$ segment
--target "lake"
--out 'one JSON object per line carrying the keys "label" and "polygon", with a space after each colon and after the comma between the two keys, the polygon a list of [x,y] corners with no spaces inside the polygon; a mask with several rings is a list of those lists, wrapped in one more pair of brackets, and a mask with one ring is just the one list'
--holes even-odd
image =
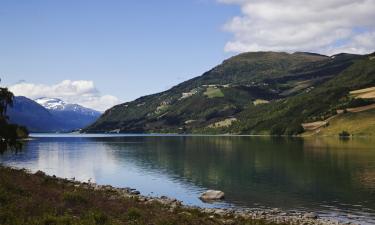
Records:
{"label": "lake", "polygon": [[[278,208],[287,211],[295,210],[316,212],[323,217],[333,217],[340,220],[350,220],[371,224],[375,223],[375,139],[359,138],[344,140],[336,138],[283,138],[236,136],[119,135],[46,135],[38,134],[26,143],[21,153],[6,153],[0,157],[0,163],[19,168],[26,168],[34,172],[40,170],[52,175],[84,181],[90,180],[99,184],[108,184],[118,187],[134,187],[144,195],[160,196],[164,195],[182,200],[185,204],[210,207]],[[213,204],[202,203],[198,198],[201,193],[208,189],[216,189],[224,191],[226,195],[225,201]]]}

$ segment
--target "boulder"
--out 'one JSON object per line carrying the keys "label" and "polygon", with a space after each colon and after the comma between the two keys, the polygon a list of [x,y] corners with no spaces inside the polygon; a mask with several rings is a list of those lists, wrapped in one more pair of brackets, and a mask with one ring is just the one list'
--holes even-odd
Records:
{"label": "boulder", "polygon": [[318,215],[315,213],[305,213],[303,217],[307,219],[318,219]]}
{"label": "boulder", "polygon": [[216,190],[209,190],[205,192],[200,196],[200,199],[203,201],[212,201],[224,199],[224,192]]}

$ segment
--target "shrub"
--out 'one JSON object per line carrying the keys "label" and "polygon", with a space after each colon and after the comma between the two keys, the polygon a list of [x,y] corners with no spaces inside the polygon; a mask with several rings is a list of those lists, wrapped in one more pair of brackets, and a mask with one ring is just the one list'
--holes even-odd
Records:
{"label": "shrub", "polygon": [[6,203],[10,200],[9,193],[7,193],[1,186],[0,188],[0,204],[2,204]]}
{"label": "shrub", "polygon": [[365,106],[369,105],[374,103],[374,101],[370,99],[366,99],[356,98],[354,99],[350,99],[352,100],[348,103],[347,107],[349,108],[353,108]]}
{"label": "shrub", "polygon": [[339,133],[339,137],[344,138],[350,137],[352,135],[350,133],[346,131],[341,131],[343,132]]}
{"label": "shrub", "polygon": [[139,219],[142,215],[141,216],[141,211],[139,209],[135,208],[129,208],[127,214],[127,215],[128,220],[135,220]]}
{"label": "shrub", "polygon": [[170,221],[164,220],[163,220],[159,222],[158,221],[157,225],[178,225],[175,223]]}
{"label": "shrub", "polygon": [[88,220],[94,222],[94,224],[99,225],[104,225],[109,223],[109,219],[107,215],[106,216],[103,212],[97,211],[91,211],[93,212],[89,212],[88,216]]}
{"label": "shrub", "polygon": [[66,192],[63,194],[63,198],[65,202],[72,204],[86,204],[88,201],[87,197],[82,195],[81,193],[77,192]]}

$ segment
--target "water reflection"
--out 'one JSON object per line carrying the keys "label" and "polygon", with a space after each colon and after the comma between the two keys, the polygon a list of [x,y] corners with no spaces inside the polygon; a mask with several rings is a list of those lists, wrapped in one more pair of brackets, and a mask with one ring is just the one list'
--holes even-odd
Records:
{"label": "water reflection", "polygon": [[298,209],[307,209],[334,216],[350,214],[367,217],[368,222],[375,213],[375,141],[370,139],[356,139],[345,141],[331,138],[309,139],[291,139],[260,137],[238,137],[160,136],[156,137],[140,136],[117,137],[57,137],[39,138],[28,143],[25,151],[17,155],[9,154],[2,156],[2,161],[11,165],[28,168],[34,171],[40,169],[50,174],[66,177],[75,177],[81,180],[93,179],[99,183],[111,184],[117,186],[130,186],[138,189],[144,194],[167,195],[181,199],[189,204],[204,205],[197,198],[200,192],[206,189],[218,189],[226,192],[226,203],[248,207],[261,206],[282,208],[287,210]]}

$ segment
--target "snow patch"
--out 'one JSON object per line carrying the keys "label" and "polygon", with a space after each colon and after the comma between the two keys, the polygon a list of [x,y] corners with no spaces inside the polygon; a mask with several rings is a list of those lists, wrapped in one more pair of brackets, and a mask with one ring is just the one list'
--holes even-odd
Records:
{"label": "snow patch", "polygon": [[100,112],[87,108],[77,104],[71,104],[67,103],[60,99],[56,98],[49,98],[43,97],[45,98],[41,98],[35,99],[35,103],[36,102],[41,105],[45,108],[52,111],[71,111],[76,112],[87,115],[91,115],[95,116],[100,114]]}

